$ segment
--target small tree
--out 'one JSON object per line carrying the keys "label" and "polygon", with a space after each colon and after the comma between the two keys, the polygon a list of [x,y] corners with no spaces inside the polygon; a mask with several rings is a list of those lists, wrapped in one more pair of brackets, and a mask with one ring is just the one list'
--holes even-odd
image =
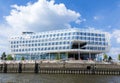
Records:
{"label": "small tree", "polygon": [[108,55],[106,54],[104,54],[104,60],[107,60],[108,59]]}
{"label": "small tree", "polygon": [[59,54],[56,54],[56,60],[59,60],[60,59]]}
{"label": "small tree", "polygon": [[66,58],[68,58],[68,53],[66,53]]}
{"label": "small tree", "polygon": [[120,61],[120,53],[118,56],[118,60]]}
{"label": "small tree", "polygon": [[111,55],[110,57],[109,55],[108,61],[111,61],[112,59]]}
{"label": "small tree", "polygon": [[26,59],[22,56],[21,60],[25,60]]}
{"label": "small tree", "polygon": [[7,55],[7,60],[13,60],[13,58],[11,54]]}
{"label": "small tree", "polygon": [[6,60],[6,53],[4,51],[3,54],[1,56],[1,60]]}

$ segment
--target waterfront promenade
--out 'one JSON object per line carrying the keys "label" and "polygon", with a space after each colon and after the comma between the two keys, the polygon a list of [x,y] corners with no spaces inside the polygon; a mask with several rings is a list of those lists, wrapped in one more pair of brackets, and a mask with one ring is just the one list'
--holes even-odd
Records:
{"label": "waterfront promenade", "polygon": [[49,74],[89,74],[106,75],[120,75],[120,65],[119,63],[107,62],[99,62],[88,60],[90,61],[76,60],[62,61],[56,60],[52,61],[44,60],[40,60],[38,61],[1,61],[0,66],[0,72],[3,73],[32,73]]}

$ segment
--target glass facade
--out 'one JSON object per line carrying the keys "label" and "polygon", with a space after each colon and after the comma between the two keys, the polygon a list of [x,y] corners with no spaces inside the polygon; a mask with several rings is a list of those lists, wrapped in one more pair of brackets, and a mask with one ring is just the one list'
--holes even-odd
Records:
{"label": "glass facade", "polygon": [[[76,29],[72,28],[74,29],[68,29],[52,31],[37,33],[29,33],[25,32],[21,35],[12,37],[10,39],[10,49],[12,54],[16,55],[17,58],[20,59],[19,57],[23,56],[27,58],[26,59],[45,59],[55,59],[55,57],[54,53],[58,54],[59,53],[68,53],[72,51],[79,52],[84,52],[88,53],[95,52],[96,54],[99,53],[103,53],[109,51],[110,44],[109,40],[109,36],[108,34],[104,32],[100,32],[91,30],[82,30],[75,28]],[[65,55],[60,56],[63,58],[65,58]],[[38,57],[40,58],[35,58]]]}

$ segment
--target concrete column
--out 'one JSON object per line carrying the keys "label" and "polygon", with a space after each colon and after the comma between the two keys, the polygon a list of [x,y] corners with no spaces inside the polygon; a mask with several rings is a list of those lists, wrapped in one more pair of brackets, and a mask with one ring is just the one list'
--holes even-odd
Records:
{"label": "concrete column", "polygon": [[58,53],[59,57],[60,60],[60,53]]}
{"label": "concrete column", "polygon": [[30,52],[30,60],[32,60],[32,54]]}
{"label": "concrete column", "polygon": [[89,53],[89,59],[91,59],[91,53]]}
{"label": "concrete column", "polygon": [[80,52],[78,52],[78,59],[80,59]]}
{"label": "concrete column", "polygon": [[[80,52],[79,50],[78,53],[78,59],[80,59]],[[80,43],[78,43],[78,49],[80,50]]]}
{"label": "concrete column", "polygon": [[74,54],[74,60],[75,58],[75,52]]}
{"label": "concrete column", "polygon": [[50,56],[50,52],[49,55],[49,60],[51,60]]}

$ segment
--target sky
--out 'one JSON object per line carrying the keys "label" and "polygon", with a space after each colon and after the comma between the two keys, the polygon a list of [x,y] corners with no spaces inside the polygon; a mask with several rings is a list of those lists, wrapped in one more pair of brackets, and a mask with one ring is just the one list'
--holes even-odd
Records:
{"label": "sky", "polygon": [[117,59],[117,55],[120,54],[120,0],[0,0],[0,54],[2,54],[4,52],[9,53],[9,37],[13,35],[17,35],[24,31],[32,31],[37,32],[53,30],[68,28],[74,28],[74,27],[82,29],[94,29],[102,31],[107,32],[110,36],[111,47],[109,52],[107,54],[112,57]]}

